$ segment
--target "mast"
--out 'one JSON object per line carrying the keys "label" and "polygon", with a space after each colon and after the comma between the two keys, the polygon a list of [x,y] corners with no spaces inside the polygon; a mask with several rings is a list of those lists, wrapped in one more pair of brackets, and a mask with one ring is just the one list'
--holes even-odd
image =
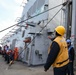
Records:
{"label": "mast", "polygon": [[71,0],[65,0],[68,1],[68,5],[66,5],[65,18],[65,22],[66,34],[66,39],[70,38],[71,36],[71,28],[72,24],[71,26],[72,22],[72,4]]}
{"label": "mast", "polygon": [[76,48],[76,0],[73,0],[72,13],[72,25],[71,32],[72,30],[71,35],[71,39],[75,48]]}

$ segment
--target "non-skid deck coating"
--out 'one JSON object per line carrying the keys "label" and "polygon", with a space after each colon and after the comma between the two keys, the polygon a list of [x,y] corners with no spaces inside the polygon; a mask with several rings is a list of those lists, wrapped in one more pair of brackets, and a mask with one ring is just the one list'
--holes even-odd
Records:
{"label": "non-skid deck coating", "polygon": [[[10,67],[7,66],[9,65],[5,63],[7,62],[5,62],[3,57],[0,55],[0,75],[53,75],[53,71],[51,67],[47,72],[44,72],[44,70],[43,66],[38,66],[28,67],[27,64],[20,62],[15,61],[13,65]],[[75,70],[75,75],[76,75],[76,71]]]}
{"label": "non-skid deck coating", "polygon": [[36,66],[28,67],[27,64],[20,62],[15,61],[13,65],[10,67],[8,67],[8,65],[4,60],[4,59],[0,54],[0,75],[53,75],[52,68],[49,68],[51,69],[46,72],[44,72],[44,70],[43,66]]}

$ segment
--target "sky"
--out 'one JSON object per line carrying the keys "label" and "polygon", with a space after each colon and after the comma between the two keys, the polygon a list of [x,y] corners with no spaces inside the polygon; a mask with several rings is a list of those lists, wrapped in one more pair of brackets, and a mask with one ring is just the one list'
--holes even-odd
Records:
{"label": "sky", "polygon": [[[6,28],[15,24],[16,23],[16,19],[22,15],[23,6],[23,2],[26,2],[26,0],[0,0],[0,31]],[[7,29],[9,30],[6,30],[2,32],[0,32],[0,38],[1,40],[3,36],[8,33],[11,29]]]}

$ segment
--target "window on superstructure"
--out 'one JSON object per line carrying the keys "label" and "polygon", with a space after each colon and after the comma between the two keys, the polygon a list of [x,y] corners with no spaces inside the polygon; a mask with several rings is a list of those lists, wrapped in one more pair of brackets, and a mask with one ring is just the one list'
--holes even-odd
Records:
{"label": "window on superstructure", "polygon": [[44,4],[41,8],[36,10],[34,14],[38,14],[44,11]]}
{"label": "window on superstructure", "polygon": [[36,0],[35,2],[28,11],[27,14],[27,16],[28,18],[32,16],[40,13],[44,11],[44,8],[45,0]]}

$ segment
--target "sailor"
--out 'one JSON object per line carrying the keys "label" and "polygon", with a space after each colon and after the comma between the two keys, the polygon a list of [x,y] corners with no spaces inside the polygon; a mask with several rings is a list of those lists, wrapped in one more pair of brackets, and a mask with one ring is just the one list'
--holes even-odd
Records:
{"label": "sailor", "polygon": [[68,75],[74,75],[74,62],[75,52],[73,46],[71,44],[71,40],[69,39],[67,39],[68,50],[69,56],[69,62],[70,60],[68,67]]}
{"label": "sailor", "polygon": [[46,72],[52,65],[53,67],[54,75],[66,75],[66,71],[68,67],[69,59],[68,50],[66,41],[64,37],[64,35],[66,31],[64,27],[65,26],[57,26],[55,29],[55,36],[56,34],[55,38],[52,43],[50,47],[50,51],[48,55],[47,60],[44,66],[44,71]]}

